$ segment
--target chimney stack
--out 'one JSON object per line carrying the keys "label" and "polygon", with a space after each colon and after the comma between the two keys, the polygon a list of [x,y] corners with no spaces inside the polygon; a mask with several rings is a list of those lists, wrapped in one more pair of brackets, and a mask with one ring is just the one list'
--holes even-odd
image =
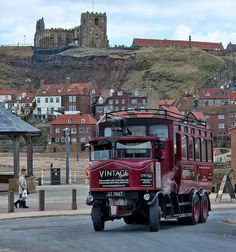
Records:
{"label": "chimney stack", "polygon": [[44,79],[40,79],[40,87],[44,85],[45,83]]}
{"label": "chimney stack", "polygon": [[65,84],[68,85],[70,84],[70,77],[66,77]]}
{"label": "chimney stack", "polygon": [[189,48],[191,48],[192,47],[191,42],[191,35],[189,35]]}

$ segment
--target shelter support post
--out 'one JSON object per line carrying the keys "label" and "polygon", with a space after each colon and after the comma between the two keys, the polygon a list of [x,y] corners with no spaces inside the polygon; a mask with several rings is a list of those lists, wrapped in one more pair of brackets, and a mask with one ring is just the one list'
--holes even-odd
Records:
{"label": "shelter support post", "polygon": [[32,176],[33,176],[33,152],[32,137],[30,136],[29,136],[25,137],[25,138],[27,145],[27,173],[29,177]]}
{"label": "shelter support post", "polygon": [[14,136],[13,140],[14,148],[13,159],[14,157],[14,177],[17,178],[19,174],[20,160],[20,136]]}

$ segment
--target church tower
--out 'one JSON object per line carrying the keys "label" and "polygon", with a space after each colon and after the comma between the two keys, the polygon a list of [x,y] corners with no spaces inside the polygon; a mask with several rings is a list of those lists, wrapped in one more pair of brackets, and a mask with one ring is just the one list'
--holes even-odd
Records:
{"label": "church tower", "polygon": [[104,48],[108,46],[107,35],[107,20],[106,13],[93,13],[86,12],[88,13],[82,13],[81,16],[80,34],[79,39],[79,45],[82,47],[87,47]]}
{"label": "church tower", "polygon": [[41,31],[45,29],[45,26],[43,16],[41,19],[37,20],[36,25],[36,32]]}

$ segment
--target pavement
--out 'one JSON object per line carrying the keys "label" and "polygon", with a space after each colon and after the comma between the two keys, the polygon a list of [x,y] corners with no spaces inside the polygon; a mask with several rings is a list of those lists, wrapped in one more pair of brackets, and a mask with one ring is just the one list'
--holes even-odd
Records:
{"label": "pavement", "polygon": [[[89,215],[91,211],[91,207],[85,204],[86,199],[89,189],[89,185],[85,183],[84,184],[56,185],[49,185],[37,186],[36,192],[29,195],[27,201],[28,209],[15,208],[13,213],[8,213],[8,196],[7,192],[0,192],[0,220],[12,219],[25,218],[29,218],[59,216]],[[220,202],[218,198],[215,203],[216,193],[210,194],[210,198],[212,210],[217,209],[229,209],[236,208],[236,199],[231,200],[229,194],[224,193]],[[45,211],[39,211],[39,190],[45,190]],[[72,200],[72,189],[76,189],[77,210],[71,210]],[[234,219],[229,219],[226,221],[232,224],[236,224],[236,215]],[[18,195],[15,193],[15,200],[17,199]]]}

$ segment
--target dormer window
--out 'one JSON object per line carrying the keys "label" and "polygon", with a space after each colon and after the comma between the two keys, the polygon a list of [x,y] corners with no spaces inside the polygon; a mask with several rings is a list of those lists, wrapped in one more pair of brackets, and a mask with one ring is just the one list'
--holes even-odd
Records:
{"label": "dormer window", "polygon": [[85,119],[81,119],[81,124],[84,124],[85,123]]}
{"label": "dormer window", "polygon": [[43,90],[42,93],[45,94],[46,94],[46,90]]}
{"label": "dormer window", "polygon": [[68,119],[68,123],[71,123],[73,121],[70,119]]}
{"label": "dormer window", "polygon": [[206,91],[205,94],[205,96],[210,96],[210,92]]}
{"label": "dormer window", "polygon": [[118,96],[123,96],[123,91],[118,91],[117,95],[118,93]]}

